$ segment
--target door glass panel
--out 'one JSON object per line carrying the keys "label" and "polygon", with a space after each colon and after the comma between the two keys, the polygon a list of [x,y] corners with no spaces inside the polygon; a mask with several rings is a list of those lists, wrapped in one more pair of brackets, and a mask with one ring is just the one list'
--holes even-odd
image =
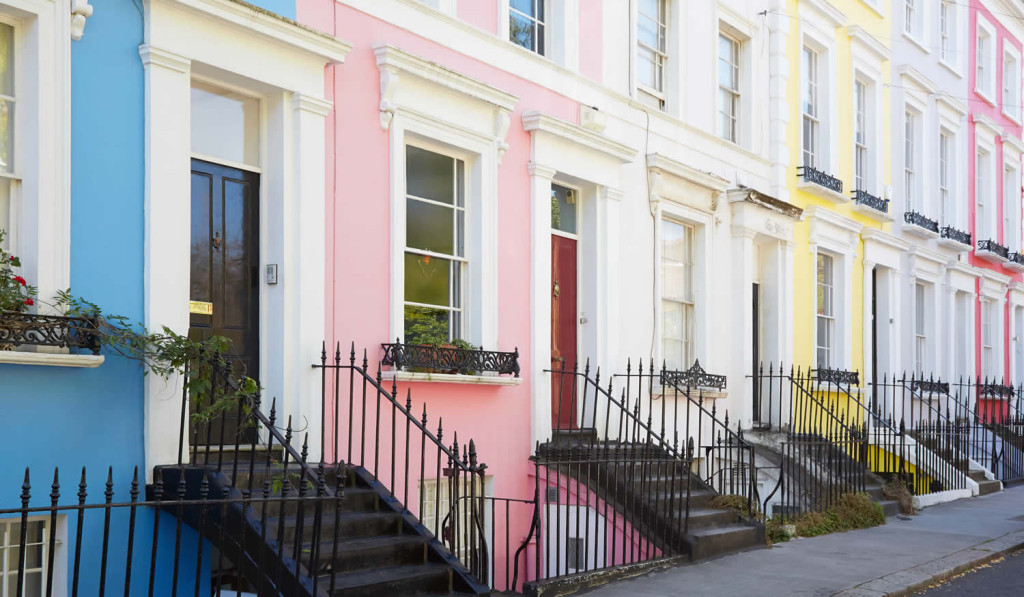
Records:
{"label": "door glass panel", "polygon": [[250,278],[246,214],[246,203],[250,192],[246,182],[225,179],[223,188],[224,196],[224,225],[222,246],[225,282],[223,325],[233,327],[244,327],[249,318]]}
{"label": "door glass panel", "polygon": [[234,92],[193,81],[191,89],[191,149],[192,153],[237,163],[259,166],[259,100]]}
{"label": "door glass panel", "polygon": [[212,302],[211,281],[211,239],[213,235],[211,213],[211,196],[213,179],[209,174],[192,172],[191,179],[191,255],[190,300],[208,302]]}
{"label": "door glass panel", "polygon": [[447,204],[453,204],[455,193],[454,182],[455,178],[454,165],[454,158],[422,149],[412,146],[406,146],[406,191],[408,195],[431,200]]}
{"label": "door glass panel", "polygon": [[552,228],[559,231],[573,234],[577,234],[577,192],[573,190],[553,184],[551,193],[552,201],[551,209],[552,211]]}

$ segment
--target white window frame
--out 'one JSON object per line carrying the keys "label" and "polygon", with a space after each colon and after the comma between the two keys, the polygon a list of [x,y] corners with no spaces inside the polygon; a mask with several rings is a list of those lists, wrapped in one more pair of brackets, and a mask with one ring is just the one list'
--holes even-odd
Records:
{"label": "white window frame", "polygon": [[[1020,52],[1004,38],[1001,66],[1002,85],[1001,98],[1001,110],[1003,115],[1017,123],[1021,123],[1021,69],[1022,65]],[[1006,77],[1008,72],[1012,73],[1010,77]]]}
{"label": "white window frame", "polygon": [[[454,235],[452,256],[410,247],[406,241],[405,255],[419,255],[428,259],[433,258],[449,261],[451,268],[459,268],[457,284],[450,274],[448,284],[449,302],[448,307],[410,302],[404,296],[403,316],[405,307],[420,307],[430,309],[449,311],[449,339],[469,340],[469,331],[466,325],[468,312],[474,306],[466,301],[471,294],[470,289],[474,286],[468,272],[472,270],[473,255],[469,252],[468,229],[472,224],[471,219],[475,211],[470,206],[468,165],[462,152],[453,152],[446,148],[413,137],[406,140],[406,148],[413,147],[453,159],[453,191],[457,196],[460,182],[463,190],[463,204],[458,206],[458,198],[454,197],[451,205]],[[412,200],[447,208],[448,205],[410,194],[407,187],[405,191],[406,201]],[[456,246],[459,234],[457,228],[460,212],[462,216],[462,239],[464,244],[463,255],[459,256]],[[463,181],[454,180],[459,176],[458,167],[459,162],[463,163],[462,174]],[[405,337],[403,326],[403,340],[409,341]],[[403,258],[403,280],[405,279]]]}
{"label": "white window frame", "polygon": [[[716,46],[719,51],[716,73],[718,80],[718,105],[717,132],[718,136],[733,143],[740,144],[742,139],[741,130],[742,130],[743,98],[742,87],[745,40],[720,26]],[[728,63],[733,73],[733,88],[723,84],[721,77],[721,68]],[[734,54],[727,59],[721,56],[722,39],[727,39]],[[730,118],[732,127],[730,136],[722,128],[722,118]],[[730,96],[731,104],[727,111],[725,97]]]}
{"label": "white window frame", "polygon": [[979,240],[996,240],[996,212],[997,187],[993,182],[997,181],[996,171],[995,147],[990,141],[982,142],[979,134],[976,134],[975,162],[974,193],[975,227],[973,239],[975,246]]}
{"label": "white window frame", "polygon": [[[683,306],[684,320],[684,337],[680,339],[672,339],[683,343],[684,347],[681,363],[667,363],[670,368],[681,370],[689,369],[697,357],[696,345],[697,279],[698,260],[697,239],[698,232],[695,224],[670,215],[664,215],[659,221],[659,265],[662,278],[659,307],[660,311],[660,321],[659,334],[661,341],[661,361],[665,362],[667,358],[666,342],[670,340],[666,336],[664,304],[669,301]],[[664,253],[664,225],[669,223],[683,227],[688,237],[690,263],[683,263],[679,265],[688,267],[690,297],[666,297],[664,273],[667,263]]]}
{"label": "white window frame", "polygon": [[939,203],[939,220],[943,225],[956,227],[957,222],[955,197],[956,193],[956,138],[955,133],[940,125],[937,149],[937,159],[938,169],[936,178],[937,190],[937,195]]}
{"label": "white window frame", "polygon": [[1013,251],[1021,250],[1020,239],[1020,217],[1019,213],[1021,198],[1021,172],[1019,155],[1015,161],[1007,155],[1004,147],[1004,158],[1002,184],[1002,209],[1003,213],[1002,232],[1002,240],[1001,244]]}
{"label": "white window frame", "polygon": [[914,336],[913,353],[914,372],[920,378],[929,373],[930,362],[929,357],[928,334],[929,323],[927,306],[933,302],[928,299],[931,294],[930,287],[920,280],[915,283],[913,332]]}
{"label": "white window frame", "polygon": [[[997,63],[997,34],[995,28],[979,15],[977,19],[976,34],[974,46],[975,50],[975,92],[995,106],[995,87]],[[984,43],[985,52],[981,51]]]}
{"label": "white window frame", "polygon": [[908,104],[904,111],[903,144],[903,189],[908,211],[915,211],[927,216],[923,201],[922,176],[921,169],[923,148],[921,132],[924,119],[922,113]]}
{"label": "white window frame", "polygon": [[870,84],[859,77],[854,77],[853,118],[854,160],[854,190],[870,191],[873,187],[873,167],[870,148],[873,135],[871,125],[871,102],[869,102]]}
{"label": "white window frame", "polygon": [[[815,254],[814,266],[815,276],[815,316],[814,320],[815,348],[815,367],[819,369],[842,369],[837,364],[837,327],[837,306],[836,295],[837,263],[841,258],[829,252],[820,251]],[[825,271],[831,276],[823,283],[818,280],[818,268],[823,259],[831,267]],[[822,292],[828,293],[824,302],[829,313],[819,313],[818,305]],[[818,331],[823,321],[830,337],[823,341]],[[821,351],[825,351],[825,362],[823,363],[821,357]]]}
{"label": "white window frame", "polygon": [[903,12],[904,24],[904,34],[920,46],[924,40],[925,4],[923,0],[904,0]]}
{"label": "white window frame", "polygon": [[955,69],[957,62],[957,43],[958,39],[957,30],[958,17],[956,4],[951,0],[941,0],[938,12],[939,62]]}
{"label": "white window frame", "polygon": [[663,295],[664,284],[661,272],[663,235],[662,234],[662,220],[669,220],[679,224],[690,226],[693,233],[693,308],[694,320],[691,330],[691,358],[708,365],[708,335],[710,331],[707,324],[710,297],[708,286],[705,282],[708,278],[708,257],[711,253],[711,236],[708,232],[714,223],[710,215],[688,206],[670,200],[660,201],[656,214],[657,220],[655,263],[657,267],[656,295],[659,300],[656,316],[657,342],[656,360],[661,363],[664,359],[663,316],[660,302]]}
{"label": "white window frame", "polygon": [[5,242],[8,250],[22,258],[22,275],[37,286],[40,297],[50,297],[70,285],[70,96],[70,22],[67,3],[48,0],[22,0],[15,3],[0,2],[0,20],[15,27],[15,92],[17,96],[12,144],[13,170],[0,176],[10,187],[10,205],[8,238]]}
{"label": "white window frame", "polygon": [[[529,0],[534,8],[536,16],[525,14],[511,6],[511,2],[506,4],[507,16],[505,31],[506,38],[510,43],[541,56],[547,56],[549,52],[549,44],[550,30],[549,23],[550,17],[548,0]],[[530,22],[533,33],[532,41],[533,47],[528,48],[513,40],[511,34],[511,24],[515,15],[521,16]],[[538,37],[538,28],[542,30]]]}
{"label": "white window frame", "polygon": [[995,322],[994,323],[996,301],[990,298],[984,297],[981,300],[981,313],[980,317],[981,321],[980,339],[981,347],[981,373],[983,377],[991,379],[995,376],[996,352],[995,345],[993,341]]}
{"label": "white window frame", "polygon": [[821,114],[822,110],[821,93],[822,89],[821,78],[821,52],[812,46],[804,45],[801,49],[800,63],[801,113],[801,154],[800,165],[823,170],[821,163],[824,157],[823,144],[821,139],[823,126]]}
{"label": "white window frame", "polygon": [[[660,38],[665,43],[665,48],[651,48],[640,41],[638,32],[640,24],[641,15],[639,3],[634,4],[633,18],[634,24],[631,32],[632,40],[632,59],[634,67],[634,86],[636,95],[640,101],[655,108],[662,110],[666,109],[668,96],[671,59],[671,41],[670,36],[673,23],[673,7],[669,0],[658,0],[659,10],[664,13],[654,18],[664,20],[658,22],[658,27],[664,30]],[[655,63],[660,62],[657,66],[660,72],[660,89],[641,83],[637,75],[640,68],[640,54],[641,50],[653,52]]]}
{"label": "white window frame", "polygon": [[[18,572],[17,564],[20,545],[20,533],[16,536],[11,533],[11,527],[21,524],[21,517],[0,517],[0,587],[7,581],[9,576],[16,579]],[[67,593],[67,530],[65,514],[57,514],[54,538],[53,584],[52,593],[53,597],[64,597]],[[50,515],[28,516],[28,523],[43,523],[42,535],[43,539],[41,545],[42,557],[38,568],[26,568],[26,572],[39,570],[41,578],[41,588],[40,595],[47,595],[47,573],[49,553]],[[13,569],[6,569],[7,550],[14,550]]]}
{"label": "white window frame", "polygon": [[835,39],[828,37],[820,36],[818,28],[802,27],[799,63],[800,104],[801,124],[800,152],[797,164],[804,165],[803,150],[804,120],[803,103],[805,80],[804,49],[811,49],[817,56],[817,67],[814,72],[817,83],[817,135],[814,148],[814,168],[831,175],[837,175],[837,153],[835,146],[838,128],[835,120],[836,108],[836,69],[834,64],[835,56]]}

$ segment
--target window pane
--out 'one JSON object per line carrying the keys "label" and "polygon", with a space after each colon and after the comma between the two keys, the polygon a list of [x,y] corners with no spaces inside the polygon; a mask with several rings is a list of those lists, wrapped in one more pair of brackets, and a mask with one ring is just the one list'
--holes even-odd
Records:
{"label": "window pane", "polygon": [[453,204],[455,195],[454,180],[454,158],[422,149],[412,146],[406,146],[406,193],[415,196],[447,204]]}
{"label": "window pane", "polygon": [[11,25],[0,23],[0,95],[15,96],[14,80],[15,68],[14,35],[14,30]]}
{"label": "window pane", "polygon": [[407,247],[452,255],[454,250],[454,209],[425,202],[414,199],[407,199]]}
{"label": "window pane", "polygon": [[0,170],[7,172],[12,172],[14,165],[13,147],[14,135],[15,113],[15,103],[8,100],[0,98]]}
{"label": "window pane", "polygon": [[655,49],[660,50],[659,37],[659,23],[653,19],[654,13],[639,14],[637,24],[638,28],[637,33],[637,37],[639,42]]}
{"label": "window pane", "polygon": [[224,89],[193,82],[191,90],[191,113],[190,118],[191,152],[244,164],[259,165],[259,100]]}
{"label": "window pane", "polygon": [[[553,184],[551,192],[552,200],[552,228],[559,231],[574,234],[577,232],[577,224],[576,220],[577,208],[577,200],[576,191]],[[570,197],[572,200],[570,204]]]}
{"label": "window pane", "polygon": [[[536,16],[534,13],[534,6],[538,1],[538,0],[511,0],[510,5],[511,8],[530,16]],[[539,0],[541,4],[543,0]]]}
{"label": "window pane", "polygon": [[509,16],[509,39],[514,43],[530,50],[534,49],[534,41],[533,20],[513,12]]}
{"label": "window pane", "polygon": [[405,270],[405,301],[442,306],[449,306],[449,286],[451,262],[449,260],[406,253],[404,262]]}
{"label": "window pane", "polygon": [[10,249],[11,218],[10,205],[10,181],[3,178],[0,182],[0,229],[6,232],[4,241],[6,248]]}
{"label": "window pane", "polygon": [[650,88],[657,89],[657,65],[654,52],[652,50],[639,46],[637,58],[637,79],[638,83]]}
{"label": "window pane", "polygon": [[405,342],[411,344],[442,344],[447,342],[450,338],[449,324],[450,312],[446,310],[411,306],[406,306],[404,316],[404,334]]}

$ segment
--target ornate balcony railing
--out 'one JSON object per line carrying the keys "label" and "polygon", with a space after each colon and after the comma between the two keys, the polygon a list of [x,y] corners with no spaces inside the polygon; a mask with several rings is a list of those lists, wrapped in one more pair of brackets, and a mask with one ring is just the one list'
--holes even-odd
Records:
{"label": "ornate balcony railing", "polygon": [[21,345],[85,349],[96,355],[100,353],[101,343],[96,320],[92,318],[43,315],[5,311],[0,313],[0,350],[11,349]]}
{"label": "ornate balcony railing", "polygon": [[1013,263],[1019,265],[1024,266],[1024,253],[1019,251],[1009,253],[1009,260]]}
{"label": "ornate balcony railing", "polygon": [[939,230],[938,222],[927,217],[915,211],[907,211],[904,215],[904,219],[906,223],[919,227],[937,234]]}
{"label": "ornate balcony railing", "polygon": [[1015,395],[1015,391],[1012,386],[996,383],[982,383],[978,385],[978,396],[985,398],[997,398],[995,397],[1010,399]]}
{"label": "ornate balcony railing", "polygon": [[889,200],[880,198],[860,189],[854,191],[853,197],[854,203],[860,205],[873,209],[882,213],[888,213],[889,209]]}
{"label": "ornate balcony railing", "polygon": [[949,394],[950,385],[947,383],[939,381],[923,380],[912,380],[911,385],[911,392]]}
{"label": "ornate balcony railing", "polygon": [[816,378],[819,383],[828,383],[845,386],[855,386],[859,385],[859,372],[835,369],[815,369]]}
{"label": "ornate balcony railing", "polygon": [[519,378],[518,348],[511,352],[486,351],[482,349],[466,349],[443,346],[404,344],[396,339],[395,343],[380,344],[385,352],[380,364],[400,369],[424,369],[439,373],[476,374],[483,372],[494,372],[500,374],[509,374]]}
{"label": "ornate balcony railing", "polygon": [[1009,259],[1009,250],[1007,247],[1000,244],[997,241],[991,239],[979,240],[977,244],[977,251],[987,251],[996,255],[1004,259]]}
{"label": "ornate balcony railing", "polygon": [[842,180],[809,166],[799,166],[796,173],[806,182],[818,185],[838,193],[842,193],[843,185]]}
{"label": "ornate balcony railing", "polygon": [[971,234],[967,232],[958,229],[951,226],[945,226],[940,231],[940,237],[942,238],[951,240],[968,246],[971,245]]}
{"label": "ornate balcony railing", "polygon": [[697,359],[692,367],[684,371],[671,371],[667,370],[662,372],[662,385],[674,385],[681,388],[714,388],[723,391],[726,387],[726,375],[721,375],[711,374],[705,371],[701,366]]}

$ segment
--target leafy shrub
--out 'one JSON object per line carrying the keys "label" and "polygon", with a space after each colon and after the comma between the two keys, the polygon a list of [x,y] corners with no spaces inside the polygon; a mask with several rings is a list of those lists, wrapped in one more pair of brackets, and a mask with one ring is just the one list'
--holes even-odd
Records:
{"label": "leafy shrub", "polygon": [[915,514],[912,495],[909,490],[906,483],[895,477],[885,484],[882,489],[882,493],[885,498],[889,500],[897,501],[899,505],[899,513],[906,515],[911,515]]}

